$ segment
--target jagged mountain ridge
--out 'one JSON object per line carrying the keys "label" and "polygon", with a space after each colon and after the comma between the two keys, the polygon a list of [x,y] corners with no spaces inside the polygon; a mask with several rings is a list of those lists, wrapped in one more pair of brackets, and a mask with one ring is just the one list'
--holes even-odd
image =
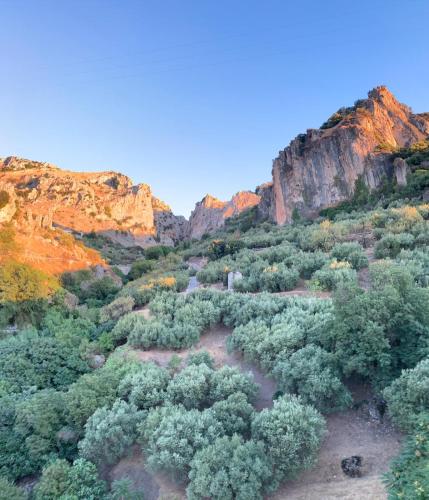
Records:
{"label": "jagged mountain ridge", "polygon": [[104,234],[125,246],[139,245],[144,247],[156,244],[172,245],[186,238],[199,237],[204,233],[213,231],[223,225],[226,219],[256,204],[259,200],[258,196],[250,192],[237,193],[229,202],[222,202],[208,195],[198,203],[189,221],[182,216],[176,216],[167,204],[153,195],[151,188],[148,184],[134,185],[130,178],[120,173],[109,171],[92,173],[63,170],[51,164],[34,161],[11,156],[0,160],[0,190],[8,193],[9,200],[0,210],[0,223],[7,223],[15,219],[19,212],[19,224],[14,220],[19,232],[19,226],[32,224],[40,228],[50,229],[54,227],[77,234],[94,232]]}
{"label": "jagged mountain ridge", "polygon": [[212,232],[224,225],[225,220],[259,204],[260,200],[260,196],[250,191],[242,191],[237,193],[228,201],[221,201],[208,194],[199,202],[196,205],[189,219],[188,237],[200,239],[203,234]]}
{"label": "jagged mountain ridge", "polygon": [[261,214],[279,224],[290,222],[295,209],[304,216],[312,216],[318,213],[321,209],[335,205],[352,197],[357,179],[361,176],[368,187],[374,189],[380,186],[386,176],[390,177],[395,174],[393,165],[388,154],[382,151],[407,146],[425,139],[429,136],[429,117],[427,113],[414,114],[409,107],[398,102],[391,92],[383,85],[369,92],[367,99],[357,101],[352,108],[344,108],[332,116],[324,126],[319,129],[310,129],[304,134],[298,135],[279,155],[273,162],[272,173],[272,182],[259,187],[256,191],[262,198],[259,208]]}

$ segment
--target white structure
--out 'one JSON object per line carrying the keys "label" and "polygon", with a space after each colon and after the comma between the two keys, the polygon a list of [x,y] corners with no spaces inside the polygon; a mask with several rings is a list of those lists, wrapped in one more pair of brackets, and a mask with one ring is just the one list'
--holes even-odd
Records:
{"label": "white structure", "polygon": [[241,279],[243,277],[241,272],[237,271],[233,272],[229,272],[228,275],[228,291],[233,291],[233,285],[236,280]]}

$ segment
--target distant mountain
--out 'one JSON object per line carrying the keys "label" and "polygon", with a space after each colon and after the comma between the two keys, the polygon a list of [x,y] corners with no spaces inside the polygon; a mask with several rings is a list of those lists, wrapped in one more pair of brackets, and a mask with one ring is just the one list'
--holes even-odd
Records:
{"label": "distant mountain", "polygon": [[306,216],[316,215],[321,209],[335,205],[353,196],[356,181],[359,177],[371,189],[379,187],[385,179],[396,175],[403,179],[404,172],[394,167],[390,152],[399,147],[407,147],[414,143],[429,138],[429,113],[414,114],[409,107],[398,102],[386,87],[379,86],[368,93],[368,98],[356,101],[352,107],[339,109],[318,129],[310,129],[304,134],[298,135],[279,155],[273,162],[272,181],[260,187],[257,192],[262,197],[259,209],[261,214],[279,224],[290,222],[294,211]]}
{"label": "distant mountain", "polygon": [[[42,269],[60,272],[104,263],[96,252],[87,248],[78,240],[85,233],[100,233],[125,246],[140,246],[145,247],[157,244],[171,245],[190,237],[201,237],[204,233],[213,231],[223,225],[226,219],[258,203],[260,197],[250,192],[237,193],[229,202],[222,202],[209,196],[197,204],[189,222],[184,217],[174,215],[168,205],[154,196],[150,186],[146,184],[133,185],[131,179],[122,174],[114,172],[82,173],[63,170],[53,165],[11,156],[0,160],[0,230],[9,236],[13,230],[15,241],[20,250],[19,258]],[[0,248],[0,259],[11,255]]]}
{"label": "distant mountain", "polygon": [[200,239],[203,234],[212,232],[218,229],[224,225],[225,220],[259,204],[260,200],[260,196],[250,191],[242,191],[234,195],[230,201],[221,201],[208,194],[202,200],[196,204],[195,208],[191,214],[189,221],[188,237]]}

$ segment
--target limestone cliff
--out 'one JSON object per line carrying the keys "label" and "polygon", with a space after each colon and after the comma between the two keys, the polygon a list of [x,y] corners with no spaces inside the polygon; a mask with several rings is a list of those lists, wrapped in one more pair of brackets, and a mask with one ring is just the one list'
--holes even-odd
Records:
{"label": "limestone cliff", "polygon": [[16,157],[9,157],[0,161],[0,184],[6,185],[14,198],[18,200],[21,211],[30,212],[33,217],[43,217],[49,213],[54,226],[80,233],[99,232],[143,246],[159,243],[171,244],[183,238],[186,231],[184,218],[175,216],[167,205],[153,196],[150,186],[146,184],[133,185],[131,179],[124,175],[115,172],[81,173],[62,170],[50,164],[21,159]]}
{"label": "limestone cliff", "polygon": [[240,213],[245,210],[257,205],[260,201],[260,196],[250,191],[243,191],[234,195],[230,201],[221,201],[208,194],[200,202],[196,203],[195,208],[191,214],[189,221],[188,236],[191,238],[201,238],[203,234],[212,232],[224,225],[225,220]]}
{"label": "limestone cliff", "polygon": [[386,176],[394,175],[394,167],[387,152],[398,147],[406,147],[413,143],[427,138],[429,134],[429,114],[414,114],[409,107],[398,102],[386,87],[382,86],[369,91],[367,99],[357,101],[353,107],[340,109],[319,129],[310,129],[304,134],[298,135],[279,155],[273,162],[272,175],[272,184],[261,186],[257,191],[263,198],[259,206],[262,216],[267,216],[279,224],[290,223],[294,209],[305,216],[312,216],[318,213],[320,209],[332,206],[353,196],[356,181],[360,175],[370,189],[377,188]]}

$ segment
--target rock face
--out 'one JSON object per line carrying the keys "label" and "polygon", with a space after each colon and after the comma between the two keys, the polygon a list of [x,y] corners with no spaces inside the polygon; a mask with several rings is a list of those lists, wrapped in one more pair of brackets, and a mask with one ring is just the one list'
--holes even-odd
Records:
{"label": "rock face", "polygon": [[[130,244],[145,246],[158,243],[173,244],[184,237],[186,230],[186,220],[182,217],[176,217],[167,205],[153,196],[150,186],[146,184],[133,185],[131,180],[126,176],[115,172],[79,173],[62,170],[50,164],[31,161],[15,157],[9,157],[0,161],[0,189],[7,191],[13,200],[17,200],[21,211],[27,214],[27,219],[34,219],[46,227],[53,225],[69,231],[80,233],[99,232],[122,238]],[[9,213],[0,210],[0,220],[4,222],[12,217],[15,205],[9,204]]]}
{"label": "rock face", "polygon": [[[262,198],[259,208],[261,215],[269,218],[280,225],[291,221],[294,210],[309,218],[318,213],[320,209],[335,205],[351,197],[354,192],[356,180],[361,177],[370,189],[378,188],[385,177],[394,175],[394,168],[389,156],[386,152],[398,147],[406,147],[413,143],[427,138],[429,134],[429,114],[413,114],[410,108],[398,102],[386,87],[382,86],[374,89],[368,93],[368,99],[357,101],[353,107],[341,109],[335,114],[319,129],[309,129],[307,133],[298,135],[279,155],[273,162],[272,175],[272,183],[261,186],[257,191]],[[396,167],[396,173],[403,182],[403,172]]]}
{"label": "rock face", "polygon": [[205,233],[211,233],[225,224],[225,220],[259,204],[261,198],[259,195],[249,191],[243,191],[234,195],[230,201],[221,201],[208,194],[201,201],[197,203],[190,216],[187,237],[200,239]]}

